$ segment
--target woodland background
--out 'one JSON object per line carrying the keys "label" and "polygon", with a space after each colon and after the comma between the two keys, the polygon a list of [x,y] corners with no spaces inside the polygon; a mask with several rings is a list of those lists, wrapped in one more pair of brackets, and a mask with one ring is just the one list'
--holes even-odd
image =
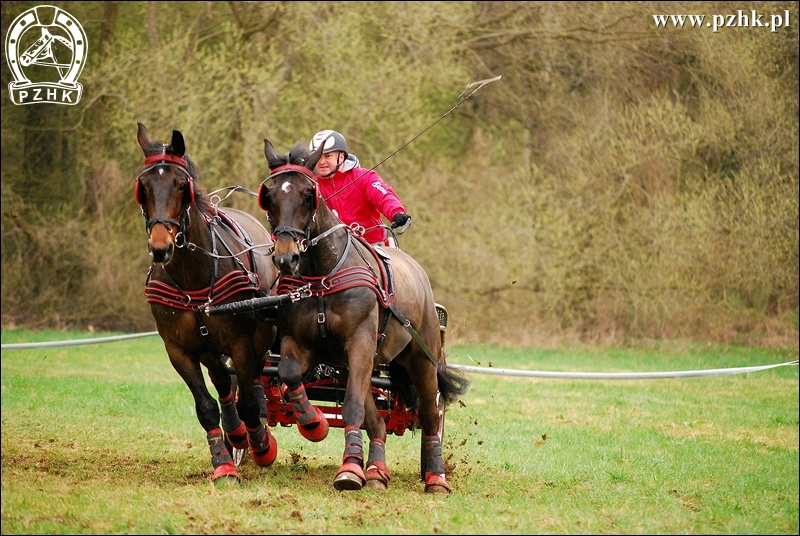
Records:
{"label": "woodland background", "polygon": [[[655,337],[781,347],[798,346],[798,2],[653,2],[45,2],[63,8],[80,21],[87,34],[88,57],[79,81],[85,88],[79,105],[12,105],[7,91],[11,76],[4,56],[2,63],[2,326],[138,331],[155,329],[142,291],[149,263],[143,220],[133,195],[133,182],[143,163],[135,138],[137,120],[145,123],[154,139],[168,141],[174,128],[184,133],[189,153],[202,170],[198,185],[207,192],[235,184],[255,191],[267,174],[262,139],[269,138],[282,153],[325,127],[341,131],[364,167],[374,167],[398,191],[414,221],[399,243],[429,271],[437,300],[450,310],[450,340],[545,346],[575,341],[618,344]],[[774,33],[764,28],[656,28],[653,14],[736,14],[738,9],[770,15],[790,11],[790,26]],[[468,82],[502,75],[425,131],[458,101]],[[41,2],[2,2],[2,35],[19,14]],[[223,205],[244,208],[266,222],[253,197],[238,193]]]}

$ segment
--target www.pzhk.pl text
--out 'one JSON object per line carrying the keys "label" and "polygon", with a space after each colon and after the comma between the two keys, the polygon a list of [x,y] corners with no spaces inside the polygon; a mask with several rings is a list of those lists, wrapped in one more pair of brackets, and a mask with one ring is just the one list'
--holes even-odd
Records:
{"label": "www.pzhk.pl text", "polygon": [[705,15],[652,15],[657,28],[666,28],[671,26],[677,28],[701,28],[705,27],[712,28],[715,33],[724,28],[768,28],[772,33],[776,32],[781,28],[788,28],[790,24],[790,17],[789,10],[785,10],[782,14],[765,15],[754,10],[747,11],[737,10],[736,14],[722,15],[712,15],[710,22]]}

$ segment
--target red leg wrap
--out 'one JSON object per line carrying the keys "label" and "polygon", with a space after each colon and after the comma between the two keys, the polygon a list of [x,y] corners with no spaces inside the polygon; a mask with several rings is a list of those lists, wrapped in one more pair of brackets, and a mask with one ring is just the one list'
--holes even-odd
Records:
{"label": "red leg wrap", "polygon": [[212,464],[214,468],[214,473],[212,477],[213,482],[223,476],[230,476],[235,477],[239,482],[241,480],[236,469],[229,452],[224,442],[221,428],[215,428],[208,432],[207,438],[212,458]]}
{"label": "red leg wrap", "polygon": [[382,462],[373,462],[368,464],[366,474],[366,480],[377,480],[381,481],[387,486],[390,479],[389,471],[386,464]]}
{"label": "red leg wrap", "polygon": [[289,399],[291,400],[295,419],[298,425],[298,429],[303,437],[313,442],[318,442],[323,440],[327,437],[329,430],[329,425],[325,417],[320,409],[311,405],[306,393],[304,385],[301,384],[297,389],[288,392]]}
{"label": "red leg wrap", "polygon": [[248,447],[247,432],[245,424],[242,422],[240,422],[239,426],[234,430],[225,433],[228,439],[228,440],[233,447],[239,449],[245,449]]}
{"label": "red leg wrap", "polygon": [[273,435],[269,433],[268,429],[261,424],[259,427],[253,430],[248,429],[248,437],[250,444],[250,454],[255,463],[260,466],[269,466],[276,460],[278,452],[277,442]]}
{"label": "red leg wrap", "polygon": [[370,440],[369,451],[369,455],[367,463],[366,480],[377,480],[382,482],[387,487],[390,479],[388,467],[385,462],[385,442],[378,438]]}

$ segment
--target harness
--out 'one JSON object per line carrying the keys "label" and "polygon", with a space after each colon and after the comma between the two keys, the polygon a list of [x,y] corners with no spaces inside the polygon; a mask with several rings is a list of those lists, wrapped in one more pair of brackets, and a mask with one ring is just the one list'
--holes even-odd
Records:
{"label": "harness", "polygon": [[[394,275],[388,256],[381,250],[374,247],[361,236],[354,236],[348,227],[348,242],[338,264],[326,276],[304,277],[300,278],[280,276],[278,282],[277,295],[291,294],[317,298],[318,307],[317,321],[321,337],[327,337],[326,319],[324,309],[324,297],[358,287],[367,287],[375,293],[381,306],[391,312],[411,335],[434,365],[438,367],[438,361],[422,338],[410,322],[394,305]],[[351,248],[354,240],[358,241],[373,255],[380,272],[380,280],[368,260],[357,250],[367,264],[366,268],[360,265],[342,268],[340,266]],[[390,315],[386,314],[377,335],[377,343],[379,347],[385,338]]]}
{"label": "harness", "polygon": [[[219,232],[217,222],[225,222],[227,228],[234,232],[232,236],[242,243],[252,247],[252,241],[243,228],[219,209],[216,218],[204,218],[211,232],[212,242],[212,251],[210,252],[189,242],[183,245],[193,251],[209,254],[213,258],[212,278],[208,287],[196,290],[183,290],[165,270],[165,274],[170,281],[169,283],[152,279],[152,266],[148,273],[144,291],[148,303],[155,303],[182,310],[197,310],[211,303],[223,301],[242,292],[255,292],[263,295],[257,270],[257,261],[252,249],[248,248],[247,253],[250,270],[233,253]],[[239,265],[242,270],[232,271],[218,278],[218,265],[219,257],[216,244],[217,238]]]}

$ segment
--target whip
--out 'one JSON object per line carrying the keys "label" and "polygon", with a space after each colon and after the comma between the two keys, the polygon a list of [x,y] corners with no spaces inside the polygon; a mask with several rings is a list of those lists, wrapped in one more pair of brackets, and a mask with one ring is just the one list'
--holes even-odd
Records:
{"label": "whip", "polygon": [[[367,171],[372,171],[410,144],[429,130],[453,111],[467,100],[484,86],[501,79],[501,75],[491,78],[472,82],[468,84],[459,96],[458,102],[423,130],[372,167]],[[359,180],[366,172],[360,175],[324,200],[327,201]],[[471,89],[470,93],[466,93]]]}

